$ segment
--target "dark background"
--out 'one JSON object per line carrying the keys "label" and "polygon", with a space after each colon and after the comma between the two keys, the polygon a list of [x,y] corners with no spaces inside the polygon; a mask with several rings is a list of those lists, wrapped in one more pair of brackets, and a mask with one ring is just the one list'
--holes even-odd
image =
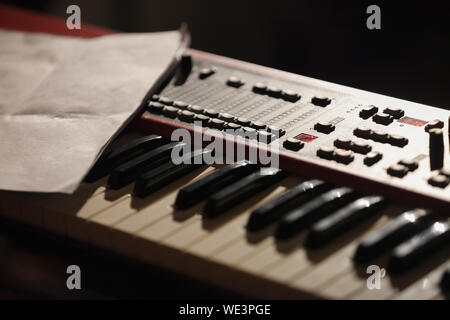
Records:
{"label": "dark background", "polygon": [[[67,18],[66,9],[69,4],[78,4],[81,8],[82,22],[127,32],[144,32],[177,29],[182,21],[187,22],[193,38],[192,47],[202,50],[345,85],[439,107],[450,108],[450,2],[416,1],[335,1],[327,0],[289,1],[281,0],[275,1],[163,0],[130,0],[124,1],[102,0],[78,0],[0,1]],[[366,25],[366,9],[372,3],[381,7],[381,30],[367,30]]]}

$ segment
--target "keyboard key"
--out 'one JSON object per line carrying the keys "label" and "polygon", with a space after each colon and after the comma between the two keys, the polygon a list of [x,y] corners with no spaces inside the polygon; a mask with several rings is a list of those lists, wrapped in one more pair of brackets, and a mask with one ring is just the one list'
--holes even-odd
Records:
{"label": "keyboard key", "polygon": [[268,96],[275,98],[279,98],[281,97],[282,91],[280,88],[273,86],[268,86],[266,92]]}
{"label": "keyboard key", "polygon": [[261,168],[260,171],[253,173],[237,182],[215,193],[210,197],[208,199],[203,212],[204,216],[208,218],[212,218],[221,214],[225,211],[242,202],[259,192],[274,185],[283,179],[287,175],[283,170],[272,168]]}
{"label": "keyboard key", "polygon": [[233,87],[238,88],[245,84],[245,82],[239,78],[235,76],[230,76],[232,77],[229,77],[226,83],[229,86]]}
{"label": "keyboard key", "polygon": [[188,108],[188,110],[194,113],[198,114],[202,114],[204,110],[205,109],[200,106],[196,105],[190,105]]}
{"label": "keyboard key", "polygon": [[369,144],[364,141],[354,141],[351,146],[351,150],[358,153],[362,154],[366,154],[370,152],[372,149],[372,148]]}
{"label": "keyboard key", "polygon": [[333,148],[329,147],[322,147],[318,149],[316,153],[318,157],[325,159],[331,160],[335,157],[334,156],[336,150]]}
{"label": "keyboard key", "polygon": [[184,157],[184,161],[180,164],[174,164],[170,159],[168,162],[149,171],[140,176],[137,180],[133,192],[135,196],[143,198],[153,192],[157,191],[189,173],[205,165],[203,161],[204,156],[211,153],[211,150],[196,150]]}
{"label": "keyboard key", "polygon": [[219,119],[224,121],[227,122],[232,122],[234,120],[234,116],[231,115],[227,113],[222,113],[219,115]]}
{"label": "keyboard key", "polygon": [[165,105],[170,106],[173,104],[173,100],[167,97],[160,97],[159,100],[159,102]]}
{"label": "keyboard key", "polygon": [[281,95],[282,99],[291,102],[297,102],[300,98],[300,96],[295,92],[291,90],[285,89],[287,90],[283,90]]}
{"label": "keyboard key", "polygon": [[404,213],[397,218],[364,238],[359,245],[354,256],[354,260],[359,263],[363,263],[375,258],[391,249],[400,243],[426,227],[432,219],[433,215],[430,210],[420,209],[415,209]]}
{"label": "keyboard key", "polygon": [[135,140],[129,143],[125,144],[106,153],[99,158],[93,167],[85,178],[85,182],[94,182],[104,177],[113,169],[117,166],[135,157],[155,148],[167,143],[167,140],[157,135],[150,135]]}
{"label": "keyboard key", "polygon": [[389,143],[394,146],[403,147],[408,144],[408,139],[402,136],[394,134],[395,135],[389,135],[388,142]]}
{"label": "keyboard key", "polygon": [[173,106],[177,108],[182,110],[186,110],[188,107],[190,105],[182,101],[174,101]]}
{"label": "keyboard key", "polygon": [[425,131],[428,132],[429,132],[429,130],[437,128],[441,128],[441,130],[444,126],[444,122],[441,120],[435,119],[437,120],[430,121],[424,128]]}
{"label": "keyboard key", "polygon": [[392,116],[396,119],[399,119],[405,115],[405,114],[404,110],[397,108],[390,107],[386,108],[382,111],[386,114],[388,114]]}
{"label": "keyboard key", "polygon": [[335,130],[335,126],[332,123],[328,122],[319,122],[314,125],[314,129],[319,132],[323,133],[328,134]]}
{"label": "keyboard key", "polygon": [[334,160],[340,163],[347,164],[348,164],[354,160],[354,155],[352,151],[348,150],[345,150],[339,149],[335,151],[334,156]]}
{"label": "keyboard key", "polygon": [[154,114],[161,114],[164,107],[164,105],[158,102],[151,101],[148,105],[148,111]]}
{"label": "keyboard key", "polygon": [[217,110],[210,109],[206,109],[202,112],[207,116],[208,116],[212,118],[217,118],[219,116],[219,112],[215,111]]}
{"label": "keyboard key", "polygon": [[435,222],[428,228],[396,247],[393,251],[389,261],[389,270],[394,273],[403,271],[414,266],[429,255],[441,247],[450,244],[450,220],[443,222]]}
{"label": "keyboard key", "polygon": [[119,189],[130,183],[138,177],[140,173],[146,170],[150,167],[155,167],[169,160],[171,152],[175,148],[183,148],[187,144],[178,142],[171,142],[171,143],[161,146],[124,163],[114,169],[110,175],[107,184],[111,189]]}
{"label": "keyboard key", "polygon": [[394,164],[387,169],[387,172],[389,175],[401,178],[405,176],[409,171],[410,170],[406,167],[400,164]]}
{"label": "keyboard key", "polygon": [[207,125],[210,119],[208,116],[201,114],[196,114],[194,117],[194,122],[197,121],[201,123],[201,125]]}
{"label": "keyboard key", "polygon": [[304,142],[294,138],[289,138],[283,142],[283,147],[289,150],[296,151],[297,151],[304,147]]}
{"label": "keyboard key", "polygon": [[376,113],[372,118],[372,120],[376,123],[384,125],[388,125],[392,123],[394,119],[394,117],[388,114],[382,113]]}
{"label": "keyboard key", "polygon": [[446,176],[442,175],[439,174],[439,175],[432,176],[432,177],[428,179],[428,183],[433,186],[435,187],[444,188],[450,183],[450,179]]}
{"label": "keyboard key", "polygon": [[359,127],[355,129],[354,128],[353,134],[358,137],[366,139],[368,139],[370,138],[372,134],[372,130],[366,127]]}
{"label": "keyboard key", "polygon": [[194,121],[195,114],[192,112],[187,110],[183,110],[179,115],[178,118],[182,121],[187,122],[189,123]]}
{"label": "keyboard key", "polygon": [[304,205],[290,212],[283,216],[277,229],[275,235],[278,240],[285,240],[302,231],[309,226],[355,198],[356,196],[355,192],[351,189],[343,187],[334,189],[310,201]]}
{"label": "keyboard key", "polygon": [[327,217],[324,218],[312,226],[310,231],[306,240],[306,245],[312,248],[317,248],[327,243],[336,237],[344,233],[359,223],[374,216],[374,215],[379,214],[386,203],[385,199],[380,196],[366,196],[355,201]]}
{"label": "keyboard key", "polygon": [[159,95],[155,94],[154,93],[150,99],[150,101],[158,102],[160,97]]}
{"label": "keyboard key", "polygon": [[378,142],[384,143],[388,141],[389,137],[388,133],[382,130],[373,130],[371,134],[371,139]]}
{"label": "keyboard key", "polygon": [[371,151],[373,152],[368,153],[364,159],[364,164],[368,166],[371,166],[381,160],[383,156],[381,153],[375,151]]}
{"label": "keyboard key", "polygon": [[350,149],[352,146],[352,142],[350,139],[343,137],[339,137],[341,138],[337,138],[334,142],[334,146],[338,148],[345,149]]}
{"label": "keyboard key", "polygon": [[215,70],[211,68],[202,68],[199,73],[199,78],[203,80],[204,79],[208,78],[209,77],[215,73]]}
{"label": "keyboard key", "polygon": [[418,161],[411,159],[403,159],[398,162],[398,163],[408,168],[411,172],[416,170],[417,169],[419,165]]}
{"label": "keyboard key", "polygon": [[369,118],[378,112],[378,108],[377,107],[373,105],[370,105],[364,108],[360,111],[359,116],[363,119],[367,119]]}
{"label": "keyboard key", "polygon": [[282,129],[275,126],[268,126],[268,131],[278,136],[279,137],[283,136],[286,132],[286,131]]}
{"label": "keyboard key", "polygon": [[441,288],[445,291],[450,291],[450,267],[448,267],[442,276],[442,278],[440,284]]}
{"label": "keyboard key", "polygon": [[331,99],[330,99],[326,97],[313,97],[311,101],[312,104],[317,105],[315,106],[325,107],[331,103]]}
{"label": "keyboard key", "polygon": [[211,128],[220,130],[224,129],[224,128],[226,124],[223,120],[218,119],[214,118],[213,118],[209,120],[207,125]]}
{"label": "keyboard key", "polygon": [[260,230],[275,222],[281,218],[283,214],[310,200],[315,196],[331,188],[332,186],[320,180],[309,180],[311,181],[306,181],[291,189],[281,196],[275,199],[253,211],[246,226],[247,230],[251,232],[255,232]]}
{"label": "keyboard key", "polygon": [[176,118],[179,110],[177,108],[169,106],[167,106],[163,108],[162,112],[164,116],[171,118]]}
{"label": "keyboard key", "polygon": [[265,94],[266,92],[267,86],[265,84],[261,83],[257,83],[253,86],[252,91],[259,94]]}
{"label": "keyboard key", "polygon": [[245,161],[242,161],[235,164],[224,166],[223,168],[219,169],[200,180],[184,188],[179,191],[174,206],[178,209],[186,209],[206,199],[211,194],[211,190],[220,190],[257,170],[258,166]]}

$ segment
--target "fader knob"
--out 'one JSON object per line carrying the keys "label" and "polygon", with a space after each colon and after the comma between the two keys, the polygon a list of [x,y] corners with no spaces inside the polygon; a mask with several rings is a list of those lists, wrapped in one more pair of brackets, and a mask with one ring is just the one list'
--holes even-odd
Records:
{"label": "fader knob", "polygon": [[180,85],[184,84],[191,72],[192,68],[192,59],[191,55],[187,54],[183,54],[179,63],[178,70],[177,68],[176,74],[175,85]]}
{"label": "fader knob", "polygon": [[431,170],[441,169],[443,166],[444,150],[444,146],[443,133],[441,129],[434,128],[429,131],[429,148],[430,166]]}

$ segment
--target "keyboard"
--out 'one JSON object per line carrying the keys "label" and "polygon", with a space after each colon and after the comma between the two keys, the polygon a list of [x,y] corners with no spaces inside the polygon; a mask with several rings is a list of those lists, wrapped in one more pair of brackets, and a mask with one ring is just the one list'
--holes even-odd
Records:
{"label": "keyboard", "polygon": [[[446,144],[440,123],[429,119],[448,114],[443,110],[431,108],[425,116],[413,104],[404,102],[403,114],[382,109],[381,98],[370,107],[353,103],[360,91],[288,74],[191,50],[170,82],[144,103],[145,113],[133,123],[135,130],[121,135],[102,155],[74,194],[29,194],[0,191],[0,213],[5,217],[96,247],[149,264],[157,265],[254,298],[395,299],[447,299],[449,287],[450,219],[442,209],[447,205],[445,165],[431,169],[437,158],[428,152],[442,141],[444,149]],[[192,133],[198,130],[224,140],[232,138],[218,134],[228,128],[257,135],[244,136],[238,141],[248,149],[279,145],[280,166],[262,165],[244,157],[211,164],[196,160],[210,156],[227,158],[226,152],[177,140],[171,140],[172,132],[181,127]],[[371,139],[362,139],[353,132],[360,123],[367,124]],[[380,126],[390,131],[384,143],[372,137]],[[407,161],[402,157],[415,152],[426,154],[425,158]],[[179,165],[173,163],[173,151],[186,150]],[[395,169],[406,171],[402,178],[389,169],[396,157]],[[389,124],[377,123],[376,115],[390,120]],[[364,154],[362,141],[373,148]],[[201,121],[202,129],[194,128],[193,121]],[[391,144],[401,140],[399,132],[403,138],[403,146]],[[429,183],[430,176],[435,178],[442,183]],[[344,145],[336,142],[338,132]],[[318,150],[329,151],[327,158]],[[376,162],[375,152],[383,154]],[[416,145],[420,140],[427,145]],[[373,107],[381,109],[374,114]],[[378,173],[379,179],[371,178]]]}
{"label": "keyboard", "polygon": [[[448,119],[450,111],[384,96],[214,55],[190,49],[190,57],[175,78],[160,93],[161,101],[156,97],[145,105],[146,111],[135,125],[140,130],[168,136],[177,128],[184,128],[192,132],[201,132],[206,135],[205,129],[195,129],[193,124],[195,120],[202,122],[204,127],[223,131],[238,128],[250,132],[256,129],[256,139],[263,136],[279,155],[280,167],[304,176],[317,177],[368,191],[376,190],[394,200],[413,202],[417,205],[431,207],[447,213],[450,208],[448,189],[450,183]],[[255,139],[247,139],[244,144],[251,148]],[[225,140],[229,139],[228,135],[218,137]],[[254,148],[262,148],[261,144]]]}

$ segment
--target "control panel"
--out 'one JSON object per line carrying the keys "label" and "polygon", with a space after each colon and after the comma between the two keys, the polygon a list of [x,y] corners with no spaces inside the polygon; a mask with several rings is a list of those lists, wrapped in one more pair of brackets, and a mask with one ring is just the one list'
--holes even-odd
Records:
{"label": "control panel", "polygon": [[199,121],[206,128],[220,130],[232,129],[254,134],[255,139],[269,145],[278,143],[281,167],[308,176],[320,177],[339,184],[346,184],[355,188],[387,195],[395,199],[417,202],[444,211],[450,207],[450,176],[448,123],[449,111],[288,73],[194,50],[190,50],[181,63],[181,70],[166,87],[146,103],[146,111],[137,122],[139,129],[151,128],[164,135],[169,135],[173,129],[180,127],[192,129],[194,121]]}

